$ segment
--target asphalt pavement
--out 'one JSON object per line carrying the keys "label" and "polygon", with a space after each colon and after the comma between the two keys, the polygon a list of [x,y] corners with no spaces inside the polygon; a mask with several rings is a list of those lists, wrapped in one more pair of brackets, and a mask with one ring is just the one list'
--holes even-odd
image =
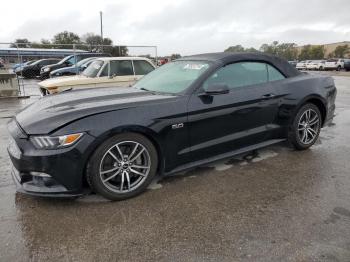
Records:
{"label": "asphalt pavement", "polygon": [[27,94],[35,95],[30,99],[0,99],[0,261],[270,261],[350,261],[350,77],[335,76],[338,93],[334,123],[321,131],[320,139],[312,149],[302,152],[294,151],[285,144],[276,145],[191,171],[172,178],[154,181],[147,192],[135,198],[120,202],[109,202],[96,195],[90,195],[74,200],[67,200],[36,198],[16,193],[10,174],[10,162],[6,150],[8,139],[6,123],[16,111],[39,98],[34,82],[27,82]]}

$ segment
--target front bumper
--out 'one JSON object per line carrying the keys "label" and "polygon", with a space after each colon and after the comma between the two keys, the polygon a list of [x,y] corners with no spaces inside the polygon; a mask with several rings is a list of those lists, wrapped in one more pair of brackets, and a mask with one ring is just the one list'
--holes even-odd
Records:
{"label": "front bumper", "polygon": [[84,172],[89,153],[88,147],[94,139],[91,135],[85,134],[77,143],[70,147],[53,150],[40,150],[36,149],[18,125],[16,121],[13,120],[8,123],[8,128],[13,139],[8,146],[8,152],[13,165],[12,174],[13,179],[17,187],[17,191],[31,195],[51,197],[73,197],[82,195],[89,192],[84,186]]}
{"label": "front bumper", "polygon": [[78,197],[83,195],[87,193],[82,191],[80,192],[70,191],[66,188],[58,183],[52,178],[48,179],[38,177],[34,177],[30,175],[25,173],[21,173],[13,166],[11,173],[14,182],[16,186],[16,191],[20,193],[28,194],[28,195],[45,197],[64,198]]}
{"label": "front bumper", "polygon": [[45,72],[41,71],[40,74],[39,78],[42,80],[48,79],[50,76],[50,72],[52,71]]}

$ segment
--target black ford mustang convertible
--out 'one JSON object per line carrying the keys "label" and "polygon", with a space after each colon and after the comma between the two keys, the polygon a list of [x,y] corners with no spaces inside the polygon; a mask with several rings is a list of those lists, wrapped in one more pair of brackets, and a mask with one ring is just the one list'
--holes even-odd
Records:
{"label": "black ford mustang convertible", "polygon": [[144,191],[157,173],[166,176],[203,164],[287,140],[298,150],[307,149],[315,143],[321,129],[334,117],[336,88],[331,77],[301,73],[283,60],[272,56],[254,53],[216,53],[187,57],[165,65],[145,76],[131,88],[101,88],[71,91],[45,97],[26,108],[9,122],[8,128],[12,138],[8,149],[13,165],[12,174],[20,192],[43,196],[77,196],[83,194],[89,187],[94,191],[111,200],[120,200],[132,197]]}

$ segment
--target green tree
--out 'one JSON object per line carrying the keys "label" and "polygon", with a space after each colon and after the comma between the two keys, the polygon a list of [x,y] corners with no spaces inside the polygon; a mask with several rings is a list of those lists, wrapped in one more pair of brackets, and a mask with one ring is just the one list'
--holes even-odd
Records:
{"label": "green tree", "polygon": [[54,47],[50,41],[50,40],[45,39],[41,39],[41,41],[39,42],[33,42],[31,43],[31,47],[36,48],[50,49]]}
{"label": "green tree", "polygon": [[334,56],[338,58],[343,58],[346,54],[350,53],[350,49],[348,45],[339,45],[341,46],[337,46],[334,52]]}
{"label": "green tree", "polygon": [[277,49],[279,44],[278,41],[275,41],[271,44],[263,44],[260,48],[259,50],[262,52],[274,55],[277,55]]}
{"label": "green tree", "polygon": [[245,48],[241,45],[234,45],[236,46],[231,46],[224,50],[224,52],[239,52],[237,53],[242,52],[259,52],[258,50],[252,47],[248,48]]}
{"label": "green tree", "polygon": [[275,55],[276,55],[287,60],[296,60],[298,55],[298,52],[296,46],[298,46],[294,43],[280,43],[282,44],[278,44],[275,48],[276,50]]}
{"label": "green tree", "polygon": [[19,48],[30,48],[31,46],[30,42],[27,38],[24,38],[20,39],[16,39],[14,43],[10,44],[10,47],[14,48],[18,47]]}
{"label": "green tree", "polygon": [[258,49],[262,52],[278,56],[287,60],[294,60],[297,58],[297,54],[298,52],[296,46],[298,46],[294,43],[280,43],[277,41],[275,41],[270,44],[264,44]]}
{"label": "green tree", "polygon": [[128,54],[128,48],[125,46],[112,46],[112,48],[111,46],[109,50],[109,48],[105,51],[103,52],[107,52],[109,53],[113,56],[119,57],[120,56],[127,56]]}
{"label": "green tree", "polygon": [[324,59],[325,55],[325,49],[323,45],[305,45],[301,50],[300,54],[299,55],[299,60],[313,60]]}
{"label": "green tree", "polygon": [[224,50],[224,52],[244,52],[245,50],[243,46],[241,45],[234,45],[236,46],[231,46]]}
{"label": "green tree", "polygon": [[102,44],[101,36],[93,33],[88,33],[84,34],[81,38],[83,42],[89,45],[93,46],[97,46]]}
{"label": "green tree", "polygon": [[249,48],[245,49],[245,52],[250,52],[255,53],[260,51],[252,47]]}
{"label": "green tree", "polygon": [[113,51],[113,41],[109,38],[104,38],[103,41],[100,35],[97,35],[93,33],[88,33],[84,35],[81,38],[86,45],[78,45],[79,49],[87,50],[93,52],[99,52],[112,53]]}
{"label": "green tree", "polygon": [[72,48],[73,46],[73,44],[79,44],[80,42],[80,37],[76,34],[72,32],[65,31],[57,34],[53,37],[52,43],[56,45],[57,48]]}
{"label": "green tree", "polygon": [[181,55],[179,54],[172,54],[171,56],[171,60],[175,60],[181,58]]}
{"label": "green tree", "polygon": [[301,50],[300,54],[299,55],[299,60],[307,60],[311,59],[311,45],[305,45]]}
{"label": "green tree", "polygon": [[323,59],[324,59],[325,55],[325,49],[323,45],[314,45],[316,46],[312,46],[310,50],[310,59],[314,60]]}

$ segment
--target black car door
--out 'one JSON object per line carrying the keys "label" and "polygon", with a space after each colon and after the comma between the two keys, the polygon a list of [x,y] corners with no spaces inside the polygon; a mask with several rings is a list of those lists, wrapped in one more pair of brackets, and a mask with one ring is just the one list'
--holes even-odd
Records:
{"label": "black car door", "polygon": [[[267,67],[266,63],[254,62],[241,62],[227,65],[219,69],[204,82],[200,91],[193,94],[189,100],[188,109],[189,132],[191,147],[191,161],[201,160],[232,151],[251,145],[259,143],[265,140],[278,110],[278,99],[275,95],[276,92],[273,84],[269,83]],[[209,86],[220,85],[225,85],[229,88],[229,92],[225,94],[208,94],[204,92]]]}

